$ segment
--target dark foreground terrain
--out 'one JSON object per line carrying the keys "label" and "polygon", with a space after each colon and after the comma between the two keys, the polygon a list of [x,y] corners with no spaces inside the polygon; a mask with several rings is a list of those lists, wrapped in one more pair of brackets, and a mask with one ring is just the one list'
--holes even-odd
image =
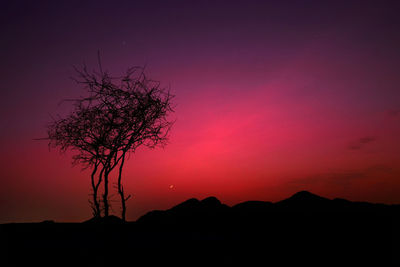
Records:
{"label": "dark foreground terrain", "polygon": [[178,264],[188,266],[240,265],[245,266],[279,266],[287,263],[325,266],[334,263],[340,266],[360,266],[367,263],[377,266],[389,266],[399,264],[400,260],[399,218],[400,206],[355,202],[339,199],[330,200],[302,191],[287,199],[276,203],[256,201],[245,202],[229,208],[212,197],[202,200],[190,199],[166,211],[153,211],[145,215],[135,222],[121,223],[118,218],[113,217],[106,221],[89,221],[82,223],[56,223],[50,222],[34,223],[2,224],[0,230],[1,242],[3,246],[0,266],[16,266],[26,262],[33,266],[58,266],[62,265],[79,266],[161,266]]}

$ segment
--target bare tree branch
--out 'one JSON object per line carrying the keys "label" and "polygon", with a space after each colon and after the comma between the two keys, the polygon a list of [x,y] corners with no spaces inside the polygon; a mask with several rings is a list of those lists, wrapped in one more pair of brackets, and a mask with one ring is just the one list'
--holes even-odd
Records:
{"label": "bare tree branch", "polygon": [[[147,78],[143,67],[137,67],[129,68],[122,77],[112,77],[107,71],[103,70],[100,58],[100,54],[98,51],[98,63],[99,71],[89,72],[85,64],[80,68],[75,67],[77,77],[73,79],[84,88],[85,96],[79,98],[63,100],[73,102],[73,111],[64,118],[54,119],[48,126],[47,132],[49,143],[49,147],[53,148],[57,147],[61,152],[72,150],[77,152],[73,157],[73,164],[81,164],[86,168],[93,168],[91,183],[93,191],[93,200],[91,200],[95,216],[100,216],[101,208],[98,199],[98,191],[100,183],[104,182],[104,192],[102,201],[105,216],[109,215],[109,203],[108,186],[110,173],[119,165],[117,190],[121,200],[122,210],[122,217],[125,221],[126,207],[126,202],[131,196],[125,197],[122,182],[122,172],[127,155],[135,152],[138,147],[143,146],[153,148],[166,145],[173,122],[169,120],[169,114],[174,112],[171,102],[173,97],[169,89],[162,88],[159,82]],[[99,167],[102,167],[96,183],[95,176]]]}

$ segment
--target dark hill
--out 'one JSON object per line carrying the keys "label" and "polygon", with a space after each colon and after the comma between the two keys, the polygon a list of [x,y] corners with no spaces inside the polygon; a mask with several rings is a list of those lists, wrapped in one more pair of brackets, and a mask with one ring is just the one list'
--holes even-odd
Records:
{"label": "dark hill", "polygon": [[[330,215],[334,217],[351,216],[355,214],[362,216],[358,213],[365,213],[364,216],[373,215],[378,215],[397,216],[400,211],[400,205],[393,205],[375,204],[364,202],[353,202],[342,199],[337,199],[331,200],[311,193],[307,191],[301,191],[286,199],[275,203],[260,201],[249,201],[238,204],[232,207],[222,204],[216,197],[210,197],[200,201],[196,199],[190,199],[170,209],[163,211],[152,211],[139,218],[137,222],[141,225],[151,224],[152,225],[187,226],[191,224],[199,224],[203,227],[210,225],[223,223],[227,225],[232,225],[237,222],[253,224],[252,220],[257,220],[257,223],[272,219],[273,221],[278,216],[294,216],[294,214],[302,213],[307,214],[311,213],[318,217]],[[280,215],[275,214],[280,212]]]}
{"label": "dark hill", "polygon": [[167,210],[163,211],[151,211],[137,220],[137,224],[143,226],[147,226],[147,227],[156,225],[160,226],[177,227],[199,227],[214,226],[214,224],[218,224],[221,220],[227,218],[230,209],[227,205],[223,204],[215,197],[209,197],[200,201],[196,199],[190,199]]}
{"label": "dark hill", "polygon": [[102,266],[133,265],[145,266],[178,264],[187,266],[230,265],[255,266],[271,265],[302,264],[323,266],[333,264],[359,266],[365,264],[372,264],[378,266],[386,266],[399,262],[399,205],[389,205],[350,201],[342,199],[327,199],[303,190],[284,200],[275,203],[260,201],[248,201],[229,207],[213,196],[202,200],[190,199],[167,210],[149,212],[135,222],[124,223],[117,217],[90,220],[83,223],[48,223],[6,224],[0,225],[0,234],[6,247],[0,251],[5,266],[19,266],[22,262],[37,266],[72,265]]}
{"label": "dark hill", "polygon": [[83,223],[90,224],[117,224],[124,223],[122,219],[116,216],[112,215],[111,216],[98,218],[95,217],[83,222]]}
{"label": "dark hill", "polygon": [[294,195],[287,199],[283,200],[277,203],[288,203],[304,205],[312,205],[316,203],[320,204],[327,203],[328,200],[329,202],[329,199],[316,195],[307,191],[301,191],[294,194]]}

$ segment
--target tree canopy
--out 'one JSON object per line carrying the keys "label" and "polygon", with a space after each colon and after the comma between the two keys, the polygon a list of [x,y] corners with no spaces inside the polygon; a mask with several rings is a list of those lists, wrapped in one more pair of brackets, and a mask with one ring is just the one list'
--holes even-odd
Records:
{"label": "tree canopy", "polygon": [[[89,71],[85,65],[81,69],[75,68],[77,75],[75,81],[84,88],[85,96],[67,101],[73,101],[73,109],[66,117],[54,119],[48,126],[48,133],[49,146],[58,148],[62,151],[71,150],[76,152],[73,157],[73,163],[82,165],[86,168],[92,168],[91,182],[93,191],[92,204],[94,217],[100,217],[103,209],[105,217],[109,215],[108,184],[111,171],[118,166],[117,187],[121,199],[122,211],[122,217],[125,221],[126,206],[125,202],[130,196],[126,197],[122,183],[122,172],[127,155],[135,152],[140,145],[152,148],[165,145],[168,140],[168,134],[173,123],[169,117],[173,110],[171,101],[173,97],[169,89],[161,87],[159,82],[147,78],[142,67],[129,68],[122,77],[112,77],[107,71],[103,71],[99,62],[99,71]],[[102,201],[98,197],[98,188],[103,181],[104,191]]]}

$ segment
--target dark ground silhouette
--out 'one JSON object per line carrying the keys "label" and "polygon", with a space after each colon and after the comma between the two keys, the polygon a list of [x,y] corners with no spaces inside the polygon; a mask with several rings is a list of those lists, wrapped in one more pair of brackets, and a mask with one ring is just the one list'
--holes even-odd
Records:
{"label": "dark ground silhouette", "polygon": [[257,201],[250,201],[238,204],[232,207],[222,204],[214,196],[202,200],[190,199],[168,210],[150,212],[140,218],[135,222],[122,222],[118,217],[111,217],[106,220],[91,220],[81,223],[56,223],[49,221],[38,223],[2,224],[1,229],[2,243],[5,244],[3,261],[9,262],[11,266],[21,262],[45,264],[57,266],[67,264],[93,266],[115,266],[119,264],[126,266],[148,266],[156,264],[183,264],[187,266],[198,266],[239,264],[245,266],[261,266],[292,263],[298,264],[302,263],[324,266],[332,263],[357,266],[367,263],[379,266],[388,266],[399,262],[399,224],[400,205],[389,205],[360,202],[352,202],[342,199],[331,200],[303,191],[285,200],[276,203]]}

